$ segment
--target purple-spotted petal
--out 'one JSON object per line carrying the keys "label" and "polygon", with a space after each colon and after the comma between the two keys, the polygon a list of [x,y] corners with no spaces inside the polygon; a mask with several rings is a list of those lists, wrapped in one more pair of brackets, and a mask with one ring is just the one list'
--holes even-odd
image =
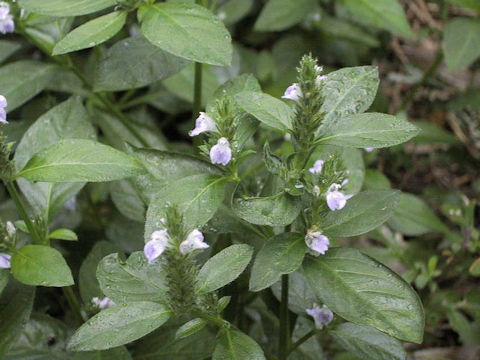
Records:
{"label": "purple-spotted petal", "polygon": [[195,229],[188,235],[186,240],[181,243],[179,249],[182,254],[185,255],[195,250],[200,249],[205,249],[209,247],[209,245],[208,244],[204,242],[204,236],[199,230]]}
{"label": "purple-spotted petal", "polygon": [[287,88],[282,98],[297,101],[302,97],[302,91],[300,87],[297,83],[295,83],[293,84]]}
{"label": "purple-spotted petal", "polygon": [[189,132],[190,137],[191,136],[196,136],[202,133],[216,130],[216,125],[214,120],[204,112],[200,112],[200,116],[196,119],[195,124],[195,128]]}

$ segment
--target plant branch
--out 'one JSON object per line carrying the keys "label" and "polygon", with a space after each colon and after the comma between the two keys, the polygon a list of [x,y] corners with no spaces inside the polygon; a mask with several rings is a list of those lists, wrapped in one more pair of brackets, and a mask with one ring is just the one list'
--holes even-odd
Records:
{"label": "plant branch", "polygon": [[11,197],[14,202],[16,207],[19,212],[29,231],[34,243],[40,244],[44,242],[40,235],[37,231],[37,229],[31,220],[28,214],[21,198],[13,182],[9,180],[5,180],[4,183]]}
{"label": "plant branch", "polygon": [[297,349],[300,346],[309,339],[316,334],[316,330],[312,330],[306,334],[294,343],[292,345],[289,349],[287,353],[287,356]]}
{"label": "plant branch", "polygon": [[66,298],[72,311],[72,312],[76,325],[81,325],[84,321],[84,319],[81,312],[81,306],[71,287],[62,287],[62,291]]}

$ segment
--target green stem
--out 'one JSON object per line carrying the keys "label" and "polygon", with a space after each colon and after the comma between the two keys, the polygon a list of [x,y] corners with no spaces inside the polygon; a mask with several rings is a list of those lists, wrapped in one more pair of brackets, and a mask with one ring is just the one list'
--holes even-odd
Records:
{"label": "green stem", "polygon": [[32,237],[34,243],[40,244],[44,242],[42,238],[37,231],[37,229],[31,220],[28,214],[21,198],[13,182],[5,179],[4,183],[11,197],[14,202],[16,207],[25,223]]}
{"label": "green stem", "polygon": [[293,344],[289,349],[287,355],[287,356],[290,354],[305,342],[317,333],[315,330],[312,330],[306,334],[294,343]]}
{"label": "green stem", "polygon": [[62,287],[62,291],[70,306],[76,325],[81,325],[84,321],[81,311],[81,306],[71,287]]}
{"label": "green stem", "polygon": [[195,119],[198,115],[201,109],[202,99],[202,64],[197,62],[195,64],[195,70],[194,91],[193,113],[193,118]]}
{"label": "green stem", "polygon": [[280,328],[279,339],[278,356],[279,360],[285,360],[289,357],[287,351],[290,342],[289,335],[288,307],[289,278],[287,274],[281,276],[282,286],[281,292],[280,315]]}

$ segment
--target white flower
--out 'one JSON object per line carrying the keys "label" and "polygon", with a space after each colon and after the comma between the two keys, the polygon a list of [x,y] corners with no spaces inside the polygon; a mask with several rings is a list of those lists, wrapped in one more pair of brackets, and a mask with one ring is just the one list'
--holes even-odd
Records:
{"label": "white flower", "polygon": [[297,101],[302,97],[302,91],[300,87],[297,83],[295,83],[293,84],[287,88],[282,98]]}
{"label": "white flower", "polygon": [[333,312],[327,307],[324,304],[321,308],[316,304],[314,304],[312,309],[306,309],[306,313],[314,318],[316,328],[318,329],[322,329],[325,325],[327,325],[333,320],[334,316]]}
{"label": "white flower", "polygon": [[232,157],[232,153],[229,141],[223,137],[218,140],[217,144],[212,147],[210,151],[210,157],[212,164],[221,164],[225,166],[231,161]]}
{"label": "white flower", "polygon": [[7,254],[3,253],[0,253],[0,269],[7,269],[11,267],[11,256]]}
{"label": "white flower", "polygon": [[189,135],[193,137],[205,132],[214,131],[216,130],[216,125],[214,120],[204,112],[200,112],[200,114],[196,120],[195,123],[195,128],[189,132]]}
{"label": "white flower", "polygon": [[107,297],[104,297],[104,298],[100,300],[98,297],[94,297],[93,299],[92,297],[92,302],[101,310],[109,308],[115,305],[115,304],[112,300]]}
{"label": "white flower", "polygon": [[151,236],[151,240],[145,244],[144,249],[144,254],[147,259],[149,264],[155,261],[165,250],[169,242],[169,238],[167,230],[158,230],[153,232]]}
{"label": "white flower", "polygon": [[309,172],[313,174],[319,174],[321,173],[323,168],[324,162],[323,160],[316,160],[312,168],[309,169]]}
{"label": "white flower", "polygon": [[205,249],[209,247],[209,245],[208,244],[204,242],[204,236],[199,230],[195,229],[188,235],[186,240],[181,243],[179,249],[181,254],[185,255],[197,249]]}
{"label": "white flower", "polygon": [[330,243],[330,242],[327,236],[323,235],[321,232],[317,231],[309,231],[305,237],[305,241],[308,247],[313,251],[315,256],[317,256],[320,254],[324,255],[327,251],[329,247]]}
{"label": "white flower", "polygon": [[375,149],[371,147],[367,147],[363,149],[367,152],[371,152]]}
{"label": "white flower", "polygon": [[326,195],[326,199],[328,207],[333,211],[338,210],[340,210],[344,208],[346,204],[348,199],[349,199],[353,196],[351,195],[346,195],[342,193],[342,192],[338,190],[341,188],[341,185],[333,183],[329,188]]}

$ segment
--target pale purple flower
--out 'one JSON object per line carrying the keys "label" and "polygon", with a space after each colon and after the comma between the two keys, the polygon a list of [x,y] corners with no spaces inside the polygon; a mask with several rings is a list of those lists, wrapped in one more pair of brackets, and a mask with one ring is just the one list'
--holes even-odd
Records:
{"label": "pale purple flower", "polygon": [[326,199],[328,207],[333,211],[338,210],[340,210],[344,208],[346,204],[348,199],[349,199],[353,196],[351,195],[346,195],[340,191],[341,185],[337,184],[332,184],[329,188],[326,195]]}
{"label": "pale purple flower", "polygon": [[114,302],[110,299],[108,297],[104,297],[104,298],[100,300],[98,297],[94,297],[93,299],[92,297],[92,302],[101,310],[109,308],[113,306],[115,306],[115,302]]}
{"label": "pale purple flower", "polygon": [[216,125],[214,120],[204,112],[200,112],[200,114],[196,120],[195,123],[195,128],[189,132],[189,135],[193,137],[205,132],[214,131],[216,130]]}
{"label": "pale purple flower", "polygon": [[232,153],[229,141],[223,137],[218,140],[217,144],[212,147],[210,151],[210,157],[212,164],[221,164],[225,166],[231,161],[232,157]]}
{"label": "pale purple flower", "polygon": [[0,253],[0,269],[9,269],[11,266],[11,256],[7,254],[3,253]]}
{"label": "pale purple flower", "polygon": [[314,319],[315,325],[317,329],[321,329],[326,325],[327,325],[333,320],[334,316],[333,312],[327,307],[324,304],[321,308],[316,304],[314,304],[312,309],[306,309],[306,313]]}
{"label": "pale purple flower", "polygon": [[297,101],[302,97],[302,91],[300,87],[297,83],[295,83],[293,84],[287,88],[282,98]]}
{"label": "pale purple flower", "polygon": [[8,124],[6,111],[5,108],[7,107],[8,103],[6,98],[2,95],[0,95],[0,123]]}
{"label": "pale purple flower", "polygon": [[367,152],[371,152],[375,149],[371,147],[367,147],[363,149]]}
{"label": "pale purple flower", "polygon": [[328,79],[327,75],[318,75],[317,77],[316,75],[315,83],[317,87],[320,87],[324,81],[326,81]]}
{"label": "pale purple flower", "polygon": [[70,211],[75,211],[77,207],[77,205],[76,196],[74,196],[68,200],[64,203],[64,208]]}
{"label": "pale purple flower", "polygon": [[15,25],[14,22],[13,17],[10,13],[10,8],[8,3],[4,2],[0,2],[0,33],[4,34],[8,33],[12,33],[14,30]]}
{"label": "pale purple flower", "polygon": [[323,160],[317,160],[313,165],[313,167],[309,169],[309,172],[313,174],[319,174],[321,173],[323,168],[324,162]]}
{"label": "pale purple flower", "polygon": [[179,249],[181,254],[185,255],[197,249],[205,249],[209,247],[209,245],[208,244],[204,242],[204,236],[199,230],[195,229],[188,235],[186,240],[181,243]]}
{"label": "pale purple flower", "polygon": [[144,254],[147,259],[149,264],[155,261],[159,257],[160,257],[167,247],[169,240],[169,236],[167,230],[158,230],[153,232],[151,236],[151,240],[145,244],[144,249]]}
{"label": "pale purple flower", "polygon": [[313,251],[315,256],[318,256],[319,254],[324,255],[327,251],[329,247],[330,243],[330,241],[327,236],[323,235],[321,232],[317,231],[309,231],[305,237],[305,241],[308,247]]}

